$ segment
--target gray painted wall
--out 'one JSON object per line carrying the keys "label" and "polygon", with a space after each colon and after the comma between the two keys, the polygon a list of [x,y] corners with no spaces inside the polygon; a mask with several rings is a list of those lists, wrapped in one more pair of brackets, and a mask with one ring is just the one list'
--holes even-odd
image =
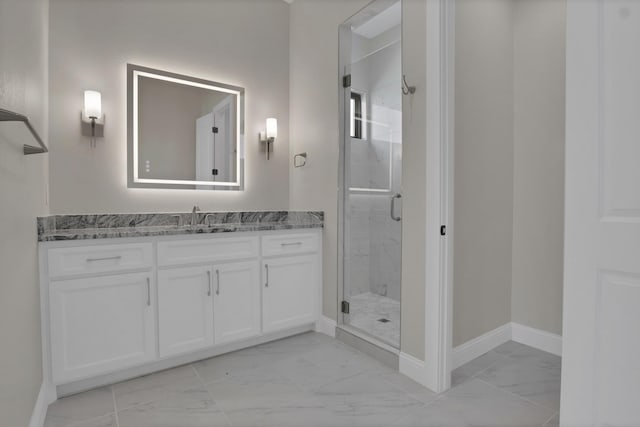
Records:
{"label": "gray painted wall", "polygon": [[337,282],[337,204],[339,139],[338,94],[338,26],[344,21],[367,4],[369,0],[356,0],[345,2],[327,2],[320,0],[297,0],[290,5],[290,90],[291,154],[308,152],[307,167],[292,169],[290,183],[290,209],[316,209],[325,211],[324,247],[323,252],[323,315],[336,320],[338,295]]}
{"label": "gray painted wall", "polygon": [[455,201],[453,345],[456,346],[511,321],[511,282],[513,207],[513,15],[513,0],[460,0],[456,2],[455,151]]}
{"label": "gray painted wall", "polygon": [[[51,208],[54,213],[72,213],[186,211],[195,203],[205,210],[287,209],[289,202],[289,47],[289,5],[280,0],[157,1],[149,0],[107,1],[51,0],[50,47],[51,163]],[[126,185],[126,63],[135,64],[243,87],[246,91],[246,175],[244,192],[209,192],[205,191],[128,189]],[[106,117],[105,136],[94,149],[90,148],[88,139],[80,134],[78,117],[82,106],[82,93],[86,88],[102,91],[104,112]],[[278,138],[275,142],[271,159],[267,162],[263,145],[258,140],[259,131],[264,130],[266,117],[277,117],[279,125]]]}
{"label": "gray painted wall", "polygon": [[512,321],[556,334],[562,334],[563,243],[564,229],[564,157],[565,123],[565,60],[566,0],[517,0],[514,4],[514,43],[515,47],[514,90],[515,101],[513,259],[512,282]]}
{"label": "gray painted wall", "polygon": [[511,321],[561,335],[562,321],[564,144],[565,14],[566,0],[458,0],[456,20],[456,183],[455,208],[456,222],[454,276],[454,347]]}
{"label": "gray painted wall", "polygon": [[[4,426],[26,426],[29,422],[42,382],[39,288],[36,224],[35,217],[49,212],[46,203],[48,154],[23,156],[22,143],[37,144],[22,124],[2,123],[0,128],[0,296],[0,424]],[[0,107],[16,111],[29,117],[40,135],[46,140],[47,130],[47,0],[0,0]]]}

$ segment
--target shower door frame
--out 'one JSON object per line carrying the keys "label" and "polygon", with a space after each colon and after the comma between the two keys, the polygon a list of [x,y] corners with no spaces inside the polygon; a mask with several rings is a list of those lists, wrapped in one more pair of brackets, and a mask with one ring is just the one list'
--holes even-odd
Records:
{"label": "shower door frame", "polygon": [[[426,236],[425,278],[424,361],[403,352],[401,339],[399,353],[399,371],[419,383],[435,392],[441,392],[451,388],[451,372],[453,368],[452,330],[453,280],[454,158],[454,108],[455,0],[426,0],[426,80],[416,84],[417,89],[431,94],[426,101],[427,105],[425,121],[433,126],[427,126],[425,166],[427,170],[426,185],[427,195],[426,230],[433,232]],[[339,130],[338,204],[337,297],[337,327],[345,327],[340,304],[344,299],[345,246],[345,174],[347,157],[345,139],[346,125],[349,121],[346,98],[349,92],[341,83],[346,64],[350,64],[350,58],[340,45],[339,54]],[[338,27],[340,41],[352,30],[346,25],[352,23],[350,19]],[[373,0],[365,9],[377,4],[381,5],[395,3],[388,0]],[[384,348],[385,344],[373,338],[371,342]],[[443,236],[440,232],[442,225],[446,228]]]}
{"label": "shower door frame", "polygon": [[[362,21],[368,21],[360,18],[363,11],[372,12],[382,12],[388,7],[398,3],[402,3],[402,0],[374,0],[339,26],[339,73],[340,79],[339,114],[339,157],[338,200],[338,302],[337,325],[342,328],[392,353],[400,355],[401,341],[397,348],[377,337],[370,332],[353,326],[344,322],[344,314],[341,308],[342,301],[348,301],[349,299],[345,292],[345,276],[347,269],[344,256],[348,251],[346,235],[348,224],[345,220],[346,198],[351,194],[363,194],[363,191],[353,191],[345,185],[347,165],[350,161],[350,154],[346,149],[346,141],[349,137],[348,125],[350,121],[350,112],[346,106],[350,104],[351,86],[345,87],[342,76],[351,75],[351,47],[344,49],[343,41],[349,39],[352,33],[351,27],[356,26]],[[391,167],[390,166],[389,190],[372,190],[373,194],[384,194],[392,197]],[[390,147],[390,163],[392,160],[392,151]]]}

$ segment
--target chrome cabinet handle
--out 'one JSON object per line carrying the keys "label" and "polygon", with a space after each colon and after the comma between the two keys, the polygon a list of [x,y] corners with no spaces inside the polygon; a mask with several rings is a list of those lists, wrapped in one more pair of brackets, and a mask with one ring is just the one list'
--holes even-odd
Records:
{"label": "chrome cabinet handle", "polygon": [[208,289],[207,296],[211,296],[211,271],[209,270],[207,270],[208,284]]}
{"label": "chrome cabinet handle", "polygon": [[147,290],[147,306],[151,306],[151,297],[150,282],[150,278],[148,277],[146,278]]}
{"label": "chrome cabinet handle", "polygon": [[216,276],[217,282],[216,295],[219,295],[220,293],[220,277],[219,270],[216,270]]}
{"label": "chrome cabinet handle", "polygon": [[399,194],[394,194],[391,198],[390,211],[390,215],[391,219],[398,222],[402,220],[401,216],[395,216],[395,203],[397,199],[401,199],[402,195],[398,193]]}
{"label": "chrome cabinet handle", "polygon": [[114,256],[110,257],[94,258],[87,258],[86,261],[89,262],[101,261],[112,260],[118,260],[122,259],[122,256]]}
{"label": "chrome cabinet handle", "polygon": [[266,276],[265,288],[269,286],[269,268],[268,264],[265,264]]}
{"label": "chrome cabinet handle", "polygon": [[286,246],[293,246],[302,245],[302,242],[294,242],[290,243],[281,243],[281,246],[285,247]]}

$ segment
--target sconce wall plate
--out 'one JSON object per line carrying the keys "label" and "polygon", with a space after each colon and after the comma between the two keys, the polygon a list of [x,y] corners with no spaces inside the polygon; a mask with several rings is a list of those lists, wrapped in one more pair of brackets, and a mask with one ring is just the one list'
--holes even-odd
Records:
{"label": "sconce wall plate", "polygon": [[[86,118],[81,111],[81,133],[83,136],[92,137],[92,121]],[[101,118],[95,121],[95,137],[104,137],[105,114],[103,114]]]}
{"label": "sconce wall plate", "polygon": [[270,158],[270,154],[273,143],[277,137],[278,130],[277,129],[277,119],[273,118],[266,118],[266,130],[259,133],[259,139],[261,143],[266,143],[266,148],[267,160],[271,159]]}

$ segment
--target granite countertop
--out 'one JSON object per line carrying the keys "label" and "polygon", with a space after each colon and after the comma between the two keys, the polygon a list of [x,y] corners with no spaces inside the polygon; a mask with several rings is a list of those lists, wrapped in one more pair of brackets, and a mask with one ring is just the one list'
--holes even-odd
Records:
{"label": "granite countertop", "polygon": [[[57,215],[37,218],[38,240],[42,242],[49,241],[79,240],[136,237],[201,234],[256,231],[319,228],[323,227],[325,213],[314,211],[263,211],[259,212],[198,212],[198,225],[178,226],[179,218],[182,224],[190,224],[191,213],[124,214],[66,215]],[[204,224],[206,218],[209,225]]]}

